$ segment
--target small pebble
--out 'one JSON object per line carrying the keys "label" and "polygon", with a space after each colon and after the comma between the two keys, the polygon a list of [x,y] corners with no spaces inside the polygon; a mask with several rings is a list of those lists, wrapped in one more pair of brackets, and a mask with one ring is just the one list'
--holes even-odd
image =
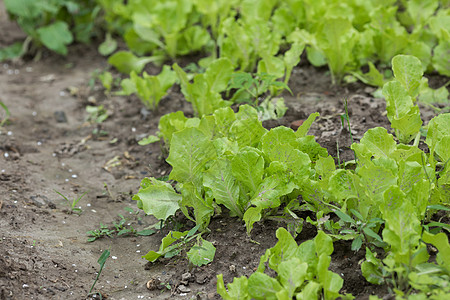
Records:
{"label": "small pebble", "polygon": [[13,132],[12,131],[8,131],[7,134],[8,136],[12,136],[13,134]]}
{"label": "small pebble", "polygon": [[78,175],[74,174],[70,177],[75,178],[77,178],[77,176]]}
{"label": "small pebble", "polygon": [[37,112],[35,111],[33,111],[32,114],[32,116],[37,116]]}
{"label": "small pebble", "polygon": [[112,259],[115,260],[118,258],[115,256],[111,256]]}
{"label": "small pebble", "polygon": [[5,158],[8,158],[9,157],[9,153],[5,152],[4,155]]}

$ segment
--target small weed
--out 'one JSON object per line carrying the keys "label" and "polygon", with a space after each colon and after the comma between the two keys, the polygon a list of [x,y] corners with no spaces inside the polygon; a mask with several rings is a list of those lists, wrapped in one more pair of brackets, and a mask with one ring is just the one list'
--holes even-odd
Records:
{"label": "small weed", "polygon": [[88,117],[88,121],[92,123],[97,123],[99,124],[105,121],[109,116],[110,115],[103,105],[97,106],[92,106],[88,105],[87,107],[86,105],[86,111],[89,115]]}
{"label": "small weed", "polygon": [[76,207],[78,203],[88,192],[84,192],[80,197],[76,198],[75,198],[71,201],[65,196],[61,193],[55,190],[54,191],[62,197],[63,197],[63,199],[67,201],[70,206],[70,210],[69,212],[70,214],[75,213],[80,214],[82,213],[82,209],[78,207]]}
{"label": "small weed", "polygon": [[253,75],[249,73],[241,72],[239,73],[235,73],[232,78],[228,87],[228,91],[235,89],[236,91],[232,99],[234,103],[235,102],[240,103],[244,102],[251,103],[256,106],[259,104],[260,97],[269,91],[273,94],[277,94],[286,88],[292,95],[292,92],[288,86],[284,83],[276,80],[275,76],[266,73],[256,74]]}
{"label": "small weed", "polygon": [[3,127],[3,126],[8,120],[10,116],[10,113],[8,107],[1,101],[0,100],[0,105],[3,109],[5,112],[5,116],[4,118],[0,120],[0,128]]}
{"label": "small weed", "polygon": [[[113,222],[112,226],[108,226],[104,224],[100,223],[100,228],[88,231],[87,234],[89,235],[88,242],[92,242],[98,239],[105,237],[105,236],[110,237],[119,236],[129,234],[136,236],[147,236],[151,235],[157,231],[150,229],[146,229],[138,231],[129,223],[129,219],[118,213],[119,221],[117,222]],[[124,209],[130,213],[130,207],[129,209],[128,207]],[[134,213],[132,209],[131,210]]]}
{"label": "small weed", "polygon": [[[110,255],[110,251],[108,250],[104,250],[102,254],[98,260],[99,266],[100,264],[100,268],[95,279],[93,284],[90,289],[88,296],[91,295],[96,283],[98,280],[102,272],[102,271],[107,259],[108,259]],[[100,299],[102,299],[102,297],[101,293],[97,293],[100,295]]]}

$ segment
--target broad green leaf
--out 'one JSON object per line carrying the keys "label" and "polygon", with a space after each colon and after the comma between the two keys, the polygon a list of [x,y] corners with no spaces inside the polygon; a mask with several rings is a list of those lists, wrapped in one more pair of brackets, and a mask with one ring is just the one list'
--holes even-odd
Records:
{"label": "broad green leaf", "polygon": [[312,124],[315,120],[316,118],[320,116],[320,115],[317,111],[316,113],[312,113],[302,124],[297,130],[295,133],[296,137],[302,137],[306,136]]}
{"label": "broad green leaf", "polygon": [[397,130],[397,136],[400,142],[404,143],[408,143],[414,139],[419,132],[422,125],[422,121],[420,117],[420,112],[418,106],[414,106],[408,113],[400,118],[395,118],[391,120],[391,127]]}
{"label": "broad green leaf", "polygon": [[305,43],[296,42],[292,44],[290,49],[284,54],[284,62],[286,70],[285,78],[284,82],[287,84],[289,81],[292,70],[295,66],[299,64],[300,60],[300,57],[303,52],[305,47]]}
{"label": "broad green leaf", "polygon": [[415,98],[418,96],[420,84],[422,79],[423,72],[421,63],[419,59],[413,56],[407,55],[396,55],[392,60],[392,69],[396,80],[401,83],[403,87],[407,92],[410,97]]}
{"label": "broad green leaf", "polygon": [[328,156],[328,152],[326,148],[321,147],[315,140],[315,136],[306,136],[304,137],[298,138],[297,141],[299,145],[298,149],[304,153],[308,154],[310,160],[314,162],[318,160],[320,156],[321,157],[325,157]]}
{"label": "broad green leaf", "polygon": [[249,207],[245,212],[243,216],[243,220],[245,221],[247,231],[247,235],[250,236],[250,233],[253,228],[254,223],[260,221],[262,216],[261,215],[261,210],[263,210],[259,207]]}
{"label": "broad green leaf", "polygon": [[411,109],[414,106],[413,99],[407,92],[407,90],[403,87],[399,81],[392,81],[385,84],[383,88],[383,94],[386,98],[387,105],[386,109],[388,113],[388,117],[390,120],[394,118],[399,119],[406,115]]}
{"label": "broad green leaf", "polygon": [[282,289],[282,287],[279,282],[275,279],[263,273],[256,272],[251,275],[248,279],[248,291],[249,295],[252,299],[261,300],[272,300],[270,299],[277,300],[276,293]]}
{"label": "broad green leaf", "polygon": [[224,136],[228,136],[230,128],[232,125],[236,120],[236,116],[232,109],[228,107],[224,107],[226,108],[221,108],[216,110],[213,115],[215,119],[216,123],[216,126],[221,134]]}
{"label": "broad green leaf", "polygon": [[441,74],[446,76],[450,76],[450,63],[448,59],[450,46],[450,35],[447,31],[445,38],[440,40],[439,44],[433,49],[433,53],[432,62],[434,68]]}
{"label": "broad green leaf", "polygon": [[173,245],[172,244],[181,238],[185,236],[188,232],[189,231],[181,232],[175,231],[171,231],[161,240],[161,244],[158,251],[150,251],[145,255],[141,257],[151,262],[155,261],[160,257],[164,255],[170,251],[176,249],[178,245],[177,244]]}
{"label": "broad green leaf", "polygon": [[383,275],[381,270],[383,266],[381,261],[377,258],[375,256],[370,250],[370,249],[366,247],[366,260],[362,263],[361,268],[362,273],[368,282],[378,285],[382,284],[384,281]]}
{"label": "broad green leaf", "polygon": [[307,285],[303,288],[301,292],[296,295],[296,299],[299,300],[320,299],[317,297],[320,297],[319,294],[321,288],[321,284],[318,283],[314,281],[309,281]]}
{"label": "broad green leaf", "polygon": [[318,175],[322,176],[322,180],[325,180],[331,176],[336,169],[335,163],[333,158],[329,155],[325,157],[320,156],[315,165],[315,169]]}
{"label": "broad green leaf", "polygon": [[145,65],[158,59],[155,57],[137,57],[132,53],[128,51],[119,51],[114,54],[108,59],[108,63],[114,66],[119,72],[127,74],[131,73],[133,71],[138,74],[144,69]]}
{"label": "broad green leaf", "polygon": [[278,270],[277,272],[280,279],[279,279],[283,287],[287,289],[289,299],[292,299],[295,293],[296,289],[300,287],[303,283],[305,279],[308,267],[307,263],[302,263],[299,258],[293,257],[293,258],[281,262],[278,266]]}
{"label": "broad green leaf", "polygon": [[63,55],[67,55],[67,45],[73,42],[73,35],[69,29],[68,24],[62,21],[57,21],[54,23],[37,29],[37,33],[41,42],[48,48],[58,53]]}
{"label": "broad green leaf", "polygon": [[229,82],[234,68],[231,62],[228,58],[219,58],[209,65],[205,73],[205,79],[208,84],[209,89],[213,92],[218,92],[218,93],[222,92],[226,89]]}
{"label": "broad green leaf", "polygon": [[201,173],[205,167],[205,165],[216,157],[216,153],[213,144],[203,132],[195,128],[186,128],[181,131],[173,133],[172,137],[170,154],[166,161],[174,168],[170,174],[170,179],[176,180],[183,183],[192,182],[196,185],[202,183],[202,178]]}
{"label": "broad green leaf", "polygon": [[424,231],[423,234],[422,238],[425,243],[430,243],[434,245],[438,250],[439,252],[437,255],[436,259],[438,263],[438,264],[447,269],[447,271],[450,271],[450,267],[449,267],[448,263],[450,260],[450,247],[447,235],[446,234],[442,232],[435,235],[428,233],[430,232]]}
{"label": "broad green leaf", "polygon": [[322,255],[323,254],[327,256],[329,256],[334,252],[332,238],[329,236],[324,232],[320,230],[319,231],[314,239],[315,251],[318,257]]}
{"label": "broad green leaf", "polygon": [[110,33],[107,33],[105,39],[105,41],[99,45],[98,50],[101,55],[105,56],[109,55],[114,52],[117,48],[117,41],[114,39],[112,37]]}
{"label": "broad green leaf", "polygon": [[290,181],[288,177],[283,174],[274,174],[270,176],[265,178],[260,185],[253,196],[251,200],[252,204],[261,208],[274,208],[280,206],[281,203],[280,198],[285,195],[291,193],[296,186],[294,182]]}
{"label": "broad green leaf", "polygon": [[211,242],[205,240],[200,237],[197,241],[196,243],[187,253],[188,258],[191,263],[196,266],[200,266],[208,264],[212,262],[214,258],[216,250],[216,249]]}
{"label": "broad green leaf", "polygon": [[17,42],[9,46],[0,48],[0,62],[6,60],[13,59],[19,57],[24,54],[23,43],[21,42]]}
{"label": "broad green leaf", "polygon": [[[390,187],[397,184],[397,176],[393,174],[390,170],[383,167],[369,164],[366,164],[357,171],[357,174],[359,178],[359,184],[361,184],[357,186],[358,191],[362,194],[364,194],[374,201],[382,199],[384,191]],[[364,215],[364,214],[360,211]]]}
{"label": "broad green leaf", "polygon": [[233,158],[231,162],[232,173],[234,177],[240,181],[252,192],[256,191],[262,180],[264,172],[264,159],[259,150],[255,148],[247,147],[243,147]]}
{"label": "broad green leaf", "polygon": [[358,37],[358,33],[354,28],[349,20],[343,17],[338,16],[338,17],[333,16],[332,18],[328,18],[326,22],[322,22],[317,33],[317,42],[318,46],[326,58],[330,70],[332,74],[332,79],[333,83],[339,83],[346,71],[349,64],[351,64],[354,58],[353,49],[356,43]]}
{"label": "broad green leaf", "polygon": [[350,171],[342,169],[338,169],[329,179],[329,185],[328,189],[331,194],[335,197],[338,202],[356,196],[357,194],[353,181],[353,175]]}
{"label": "broad green leaf", "polygon": [[440,157],[442,161],[446,161],[450,156],[450,150],[447,146],[449,142],[448,137],[450,134],[448,130],[450,127],[450,113],[444,113],[446,114],[441,114],[435,117],[429,122],[428,127],[427,137],[425,141],[428,146],[429,146],[431,155],[435,153]]}
{"label": "broad green leaf", "polygon": [[[197,225],[200,225],[203,230],[209,225],[210,219],[214,212],[214,210],[212,198],[207,198],[202,196],[197,189],[198,185],[194,187],[194,184],[190,183],[185,183],[180,186],[180,190],[182,195],[181,210],[187,218],[196,222]],[[185,207],[192,207],[193,209],[194,219],[190,216],[189,212]]]}
{"label": "broad green leaf", "polygon": [[147,184],[145,188],[141,188],[137,194],[132,199],[139,201],[138,206],[142,208],[146,214],[152,215],[156,218],[160,220],[166,220],[169,216],[174,215],[179,208],[179,203],[181,200],[181,195],[175,192],[172,186],[166,182],[160,181],[152,177],[149,180],[149,184]]}
{"label": "broad green leaf", "polygon": [[239,111],[236,115],[237,120],[232,124],[229,131],[230,133],[230,137],[237,141],[240,148],[247,146],[256,147],[260,142],[261,138],[267,131],[262,125],[258,119],[258,115],[255,109],[248,105],[243,105],[239,107]]}
{"label": "broad green leaf", "polygon": [[8,12],[15,15],[23,17],[26,19],[32,19],[38,17],[43,11],[39,9],[39,1],[25,0],[4,0],[4,4]]}
{"label": "broad green leaf", "polygon": [[[278,266],[281,262],[286,261],[294,257],[296,253],[298,246],[296,242],[289,232],[285,228],[280,227],[276,232],[276,236],[278,240],[275,246],[270,249],[269,267],[278,272]],[[302,258],[297,256],[300,260],[304,261]]]}
{"label": "broad green leaf", "polygon": [[[405,199],[402,204],[398,209],[386,208],[383,214],[386,226],[382,233],[383,237],[383,240],[391,246],[391,252],[390,256],[394,259],[397,264],[403,263],[407,265],[411,263],[413,253],[411,250],[416,248],[419,244],[421,229],[421,225],[414,212],[414,209]],[[390,197],[384,200],[390,201]]]}
{"label": "broad green leaf", "polygon": [[244,276],[234,278],[233,282],[227,285],[228,291],[225,288],[223,280],[223,274],[219,274],[217,277],[217,293],[225,300],[246,300],[250,299],[248,293],[248,278]]}
{"label": "broad green leaf", "polygon": [[216,203],[221,204],[228,208],[233,216],[243,217],[244,209],[239,200],[239,186],[236,181],[236,178],[232,175],[230,162],[224,160],[217,160],[212,167],[205,172],[203,176],[203,185],[211,190]]}

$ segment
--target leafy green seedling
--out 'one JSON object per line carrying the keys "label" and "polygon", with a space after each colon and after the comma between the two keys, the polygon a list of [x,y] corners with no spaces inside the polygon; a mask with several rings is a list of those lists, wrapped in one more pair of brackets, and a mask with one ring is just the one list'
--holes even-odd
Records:
{"label": "leafy green seedling", "polygon": [[103,86],[106,90],[106,93],[109,94],[113,86],[113,77],[111,73],[112,72],[104,72],[100,74],[99,73],[98,77],[101,82]]}
{"label": "leafy green seedling", "polygon": [[78,207],[76,207],[78,203],[88,192],[84,192],[82,195],[77,198],[75,198],[71,201],[65,196],[61,193],[55,190],[54,191],[61,196],[65,200],[69,203],[70,207],[70,213],[75,213],[80,214],[82,213],[82,209]]}
{"label": "leafy green seedling", "polygon": [[2,120],[1,118],[0,124],[0,128],[7,122],[10,116],[10,112],[7,106],[1,101],[0,100],[0,105],[3,109],[5,112],[5,116]]}
{"label": "leafy green seedling", "polygon": [[357,211],[353,209],[349,210],[355,218],[353,218],[349,215],[339,210],[335,210],[334,213],[344,222],[350,224],[348,228],[339,232],[345,236],[353,238],[353,241],[351,247],[352,251],[359,251],[364,243],[368,248],[372,244],[378,247],[384,247],[387,245],[376,231],[381,227],[379,226],[385,222],[379,218],[373,218],[369,220],[365,220],[363,216]]}
{"label": "leafy green seedling", "polygon": [[[144,229],[139,231],[135,229],[132,225],[128,223],[130,220],[122,215],[118,213],[119,221],[117,222],[113,222],[111,227],[100,223],[100,228],[98,229],[88,231],[87,234],[89,235],[88,242],[92,242],[96,240],[107,236],[108,237],[120,236],[122,235],[131,234],[135,236],[148,236],[154,234],[156,231],[152,229]],[[125,210],[129,212],[133,212],[136,216],[139,212],[135,212],[130,208],[126,207]]]}
{"label": "leafy green seedling", "polygon": [[254,74],[243,72],[237,72],[239,73],[234,73],[228,86],[228,91],[236,89],[236,92],[232,98],[233,102],[242,103],[242,102],[251,103],[256,106],[259,104],[260,97],[269,91],[273,91],[275,94],[285,89],[289,91],[292,95],[292,92],[288,86],[283,82],[277,81],[275,76],[270,74],[264,73],[260,73]]}
{"label": "leafy green seedling", "polygon": [[182,232],[176,231],[170,231],[162,240],[160,247],[158,251],[150,251],[142,257],[151,262],[155,261],[161,257],[170,258],[180,254],[192,245],[191,241],[196,239],[196,243],[191,247],[187,254],[189,260],[193,265],[198,266],[205,265],[213,261],[216,249],[212,243],[201,238],[202,232],[198,233],[197,232],[201,224],[199,224],[192,228],[191,230]]}
{"label": "leafy green seedling", "polygon": [[92,106],[88,105],[87,107],[86,105],[86,111],[89,115],[88,117],[88,121],[93,123],[97,123],[99,124],[106,120],[109,116],[109,114],[107,110],[105,109],[103,105],[97,106]]}
{"label": "leafy green seedling", "polygon": [[93,284],[90,289],[88,296],[91,295],[94,288],[101,274],[107,259],[108,259],[110,255],[110,251],[108,250],[104,250],[102,254],[98,260],[98,262],[100,266],[100,268],[95,279]]}

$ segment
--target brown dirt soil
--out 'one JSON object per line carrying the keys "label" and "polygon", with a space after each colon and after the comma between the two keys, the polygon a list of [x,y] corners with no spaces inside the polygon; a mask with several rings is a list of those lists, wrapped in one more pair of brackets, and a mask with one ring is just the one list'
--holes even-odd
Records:
{"label": "brown dirt soil", "polygon": [[[256,224],[250,239],[246,234],[243,222],[223,215],[214,218],[210,225],[211,233],[205,238],[214,243],[217,249],[215,261],[204,267],[191,267],[184,258],[166,259],[150,264],[140,257],[148,251],[158,249],[161,239],[170,230],[166,228],[151,236],[125,236],[101,239],[88,244],[86,231],[99,228],[101,222],[112,228],[120,213],[128,219],[127,223],[139,230],[157,222],[154,218],[125,211],[125,206],[136,210],[136,203],[130,197],[138,191],[140,180],[146,176],[158,177],[168,174],[170,167],[163,161],[159,145],[138,146],[137,141],[148,134],[156,133],[159,116],[176,110],[193,111],[182,99],[179,89],[174,88],[164,100],[157,114],[142,114],[142,104],[134,97],[106,97],[97,83],[92,91],[87,85],[94,70],[107,68],[106,59],[98,54],[94,46],[73,46],[66,58],[51,54],[43,57],[39,62],[4,63],[0,65],[0,100],[6,104],[12,114],[9,123],[1,129],[0,138],[0,299],[85,299],[99,269],[97,261],[103,251],[109,249],[111,254],[95,287],[108,299],[216,299],[216,275],[222,273],[227,284],[236,276],[250,275],[258,265],[260,256],[276,243],[275,231],[279,224],[268,221]],[[302,63],[295,71],[289,84],[295,96],[285,95],[289,110],[283,119],[264,123],[268,128],[280,125],[290,126],[293,121],[305,119],[310,113],[317,111],[322,115],[314,124],[310,132],[336,158],[338,150],[342,161],[353,159],[353,154],[349,149],[351,141],[347,130],[342,129],[340,116],[344,111],[343,98],[348,97],[354,139],[358,141],[367,129],[377,126],[389,127],[383,100],[371,97],[373,89],[359,84],[350,84],[343,87],[332,87],[329,74],[324,70],[318,70]],[[353,253],[348,242],[336,242],[331,269],[345,278],[343,291],[354,294],[358,299],[367,299],[370,294],[386,295],[386,289],[369,284],[363,279],[358,263],[364,256],[363,251]],[[85,109],[87,104],[104,105],[110,115],[101,125],[86,122],[88,115]],[[78,203],[82,210],[80,215],[67,213],[69,206],[55,190],[72,199],[88,192]],[[297,238],[298,243],[315,237],[316,231],[308,223]],[[13,42],[17,35],[0,35],[0,46]],[[191,224],[179,215],[176,220],[188,230]],[[156,289],[150,290],[145,286],[149,281]],[[2,25],[13,26],[1,19]],[[92,132],[106,131],[104,135]]]}

